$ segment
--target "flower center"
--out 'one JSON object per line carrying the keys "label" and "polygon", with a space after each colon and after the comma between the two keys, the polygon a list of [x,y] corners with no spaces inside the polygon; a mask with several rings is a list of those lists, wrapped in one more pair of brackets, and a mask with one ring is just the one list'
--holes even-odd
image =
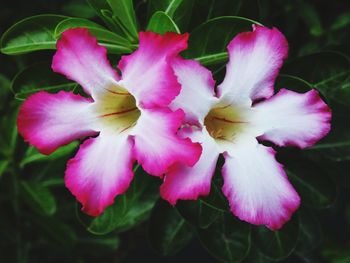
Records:
{"label": "flower center", "polygon": [[205,116],[204,123],[206,128],[208,132],[215,140],[220,141],[227,141],[232,142],[236,138],[237,134],[241,132],[247,126],[248,122],[244,118],[242,110],[236,108],[231,105],[225,106],[212,108],[206,117]]}
{"label": "flower center", "polygon": [[135,125],[140,115],[140,111],[136,105],[136,100],[128,91],[123,88],[119,86],[112,86],[108,91],[99,97],[96,106],[96,110],[104,128],[108,127],[120,133],[127,130]]}

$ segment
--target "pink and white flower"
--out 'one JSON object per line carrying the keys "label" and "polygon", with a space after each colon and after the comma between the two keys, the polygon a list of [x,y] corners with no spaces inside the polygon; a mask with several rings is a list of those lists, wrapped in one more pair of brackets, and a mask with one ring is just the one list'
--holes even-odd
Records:
{"label": "pink and white flower", "polygon": [[259,144],[258,140],[267,140],[279,146],[293,146],[304,148],[314,144],[329,132],[331,115],[329,108],[321,99],[316,89],[303,94],[282,89],[274,96],[274,83],[288,51],[288,44],[284,36],[276,28],[270,29],[261,26],[253,25],[253,31],[238,34],[228,46],[229,61],[226,68],[226,75],[223,82],[215,89],[211,73],[195,61],[177,59],[172,65],[183,90],[170,106],[174,109],[181,108],[185,110],[187,123],[196,124],[200,128],[186,127],[180,133],[185,138],[189,137],[194,141],[202,143],[203,151],[200,160],[192,167],[176,165],[166,175],[161,188],[161,195],[173,205],[180,199],[194,199],[209,194],[212,177],[220,154],[224,154],[225,162],[222,171],[224,180],[223,191],[229,202],[231,211],[242,220],[258,225],[264,225],[273,230],[277,230],[289,219],[300,203],[300,198],[289,182],[282,165],[276,161],[273,148]]}
{"label": "pink and white flower", "polygon": [[59,147],[79,138],[95,136],[86,140],[81,146],[75,157],[68,162],[65,177],[65,184],[83,206],[82,210],[93,217],[101,214],[107,206],[112,204],[115,196],[126,191],[133,177],[132,167],[135,160],[139,162],[148,173],[160,177],[173,165],[179,161],[189,166],[195,165],[201,153],[201,145],[192,143],[189,138],[179,138],[176,133],[184,118],[183,110],[171,111],[168,106],[178,94],[181,89],[170,63],[187,45],[188,34],[167,33],[163,36],[150,32],[140,32],[139,37],[140,41],[138,50],[127,56],[123,56],[118,66],[121,76],[110,66],[107,57],[107,52],[86,29],[77,28],[65,31],[57,44],[57,51],[53,59],[52,69],[79,83],[90,97],[88,98],[69,92],[61,91],[55,95],[42,91],[30,96],[21,107],[18,118],[18,129],[27,142],[37,147],[41,153],[50,154]]}

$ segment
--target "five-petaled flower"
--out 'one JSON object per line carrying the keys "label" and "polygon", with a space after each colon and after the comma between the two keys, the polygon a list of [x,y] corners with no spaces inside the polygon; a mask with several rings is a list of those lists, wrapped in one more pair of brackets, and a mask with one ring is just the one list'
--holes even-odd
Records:
{"label": "five-petaled flower", "polygon": [[180,138],[175,134],[183,121],[184,113],[181,109],[172,112],[168,106],[180,91],[180,86],[169,63],[187,46],[188,34],[167,33],[163,36],[149,32],[139,34],[139,49],[130,55],[122,57],[118,67],[122,73],[120,77],[107,61],[107,52],[86,29],[78,28],[65,31],[57,44],[57,51],[53,59],[52,67],[55,72],[61,73],[80,84],[89,96],[88,98],[69,92],[61,91],[55,95],[42,91],[30,96],[21,107],[18,118],[18,128],[23,137],[44,154],[50,154],[59,147],[79,138],[95,136],[86,140],[81,146],[75,157],[68,162],[65,177],[66,185],[83,205],[83,210],[90,215],[96,216],[102,213],[106,206],[112,204],[115,196],[126,191],[133,177],[132,164],[136,159],[147,172],[160,177],[173,164],[180,162],[190,166],[195,164],[201,153],[201,145],[192,143],[189,139]]}
{"label": "five-petaled flower", "polygon": [[275,160],[275,151],[271,148],[258,143],[258,139],[272,142],[278,146],[296,146],[300,148],[311,146],[329,132],[331,114],[329,108],[320,98],[316,89],[303,94],[283,89],[274,96],[274,82],[288,51],[288,45],[284,36],[277,30],[255,25],[252,32],[239,33],[228,46],[229,59],[224,80],[215,90],[211,73],[195,61],[177,59],[173,66],[182,88],[181,92],[171,105],[172,109],[182,108],[186,113],[186,122],[199,125],[199,129],[183,128],[181,132],[182,136],[189,137],[194,141],[202,143],[203,151],[200,159],[195,166],[191,168],[180,165],[175,166],[166,176],[161,188],[161,196],[174,205],[178,199],[195,199],[210,192],[211,181],[219,155],[224,153],[225,163],[222,170],[224,180],[223,191],[229,202],[232,212],[242,220],[259,225],[265,225],[273,230],[279,229],[289,219],[300,203],[300,198],[289,182],[282,165]]}

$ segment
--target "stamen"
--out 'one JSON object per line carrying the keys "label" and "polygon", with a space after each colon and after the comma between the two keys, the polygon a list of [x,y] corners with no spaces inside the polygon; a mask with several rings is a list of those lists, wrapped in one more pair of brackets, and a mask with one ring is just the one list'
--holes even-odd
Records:
{"label": "stamen", "polygon": [[119,133],[121,133],[125,131],[134,126],[135,126],[136,122],[135,122],[130,125],[122,129]]}
{"label": "stamen", "polygon": [[99,123],[103,126],[102,129],[107,129],[113,132],[121,133],[126,131],[136,123],[141,114],[136,102],[135,98],[122,87],[115,84],[114,84],[104,87],[105,93],[100,96],[94,105],[96,110],[99,121]]}
{"label": "stamen", "polygon": [[228,123],[235,124],[245,124],[249,122],[243,121],[236,121],[228,120],[224,118],[214,117],[212,117],[213,119],[221,121]]}
{"label": "stamen", "polygon": [[113,94],[126,96],[130,96],[132,95],[128,92],[118,92],[105,88],[104,87],[105,90]]}
{"label": "stamen", "polygon": [[109,113],[98,116],[99,118],[111,116],[115,115],[119,115],[123,114],[137,110],[139,109],[136,107],[135,107],[127,110],[117,112]]}
{"label": "stamen", "polygon": [[208,114],[205,119],[204,122],[207,130],[212,137],[217,140],[230,142],[234,141],[237,136],[237,134],[241,132],[249,122],[243,117],[245,116],[241,110],[231,105],[225,105],[225,106],[213,108]]}

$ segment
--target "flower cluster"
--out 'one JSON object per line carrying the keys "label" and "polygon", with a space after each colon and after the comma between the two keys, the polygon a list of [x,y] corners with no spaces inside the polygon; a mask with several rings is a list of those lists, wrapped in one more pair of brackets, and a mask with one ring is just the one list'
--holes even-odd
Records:
{"label": "flower cluster", "polygon": [[315,89],[303,94],[283,89],[274,96],[274,83],[288,51],[288,45],[284,36],[278,30],[254,25],[253,31],[238,34],[228,45],[229,62],[226,67],[226,75],[222,83],[216,87],[211,72],[195,61],[182,59],[179,53],[187,48],[188,34],[167,33],[163,35],[143,31],[139,35],[139,48],[134,53],[122,57],[118,65],[119,73],[108,63],[107,52],[86,29],[78,28],[65,31],[57,43],[57,50],[52,63],[53,70],[80,84],[86,94],[84,96],[65,91],[53,94],[42,91],[31,96],[22,104],[18,117],[18,130],[25,140],[36,147],[41,153],[50,154],[59,147],[77,139],[86,138],[73,159],[69,160],[65,174],[66,186],[83,206],[82,210],[92,216],[98,216],[113,202],[115,197],[125,192],[133,178],[133,163],[138,162],[146,172],[164,180],[160,190],[160,195],[174,205],[179,199],[190,200],[209,194],[212,179],[219,155],[223,154],[225,161],[222,171],[224,181],[223,192],[227,198],[232,212],[242,220],[259,225],[265,225],[273,230],[279,229],[289,219],[300,203],[300,198],[289,182],[281,164],[276,161],[274,149],[258,142],[269,141],[278,146],[295,146],[301,148],[311,146],[329,132],[331,113]]}

